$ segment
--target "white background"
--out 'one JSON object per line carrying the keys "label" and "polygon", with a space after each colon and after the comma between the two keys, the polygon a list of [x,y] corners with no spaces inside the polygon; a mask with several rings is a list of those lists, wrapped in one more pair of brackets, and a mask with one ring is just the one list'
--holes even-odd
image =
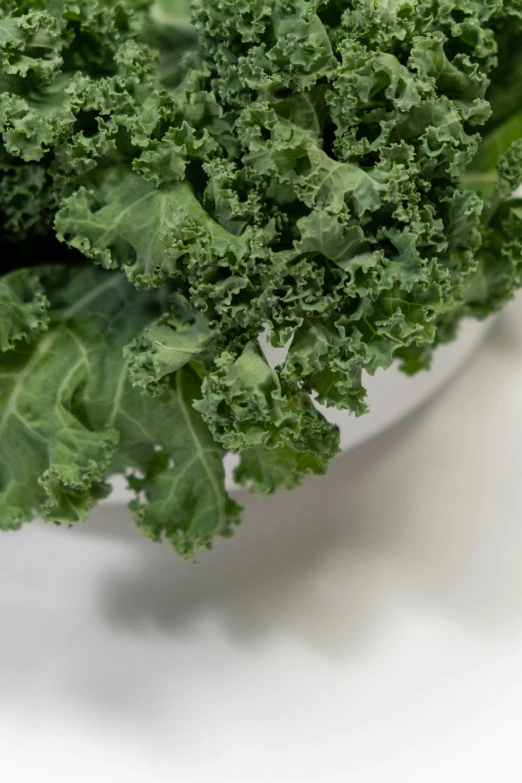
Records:
{"label": "white background", "polygon": [[0,780],[12,783],[52,779],[56,783],[104,781],[191,783],[201,782],[442,783],[522,781],[522,322],[513,309],[464,371],[433,403],[402,425],[334,464],[327,478],[309,480],[301,490],[263,503],[248,497],[246,519],[233,541],[222,541],[194,567],[178,561],[169,548],[143,540],[124,511],[108,507],[97,512],[92,522],[69,531],[39,524],[0,537]]}

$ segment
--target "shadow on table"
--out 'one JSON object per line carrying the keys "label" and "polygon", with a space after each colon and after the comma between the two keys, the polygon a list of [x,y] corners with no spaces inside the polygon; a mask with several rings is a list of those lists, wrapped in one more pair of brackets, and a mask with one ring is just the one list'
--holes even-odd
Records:
{"label": "shadow on table", "polygon": [[442,620],[482,630],[509,626],[522,618],[521,517],[522,497],[515,465],[522,465],[522,395],[522,368],[513,379],[514,391],[499,384],[498,378],[514,369],[510,343],[499,329],[465,371],[445,392],[423,411],[358,450],[334,462],[326,478],[309,478],[301,489],[263,501],[244,495],[245,520],[232,540],[219,540],[212,552],[203,552],[196,566],[180,563],[169,547],[142,541],[125,510],[107,509],[91,523],[91,533],[107,529],[110,535],[122,534],[135,540],[136,558],[133,570],[108,574],[100,598],[107,621],[139,633],[153,624],[171,633],[204,617],[210,617],[245,643],[261,642],[280,634],[294,636],[330,654],[360,645],[397,621],[397,608],[411,607],[411,613],[438,613]]}
{"label": "shadow on table", "polygon": [[122,535],[135,541],[137,560],[132,572],[111,574],[102,589],[101,600],[110,622],[139,630],[154,624],[175,631],[205,615],[211,615],[231,632],[245,640],[264,637],[271,632],[305,636],[313,644],[326,645],[335,644],[337,635],[355,640],[365,624],[375,622],[375,613],[381,610],[382,582],[367,583],[367,561],[374,558],[376,551],[386,551],[395,534],[391,521],[364,519],[354,512],[351,501],[354,492],[371,491],[371,476],[380,463],[393,458],[393,450],[415,427],[418,415],[350,454],[339,458],[333,463],[327,477],[309,477],[301,488],[263,501],[247,493],[241,493],[239,500],[245,507],[244,520],[232,539],[219,539],[211,552],[200,552],[196,565],[181,562],[167,544],[159,545],[143,540],[125,509],[108,508],[91,521],[90,533],[103,532],[107,535]]}

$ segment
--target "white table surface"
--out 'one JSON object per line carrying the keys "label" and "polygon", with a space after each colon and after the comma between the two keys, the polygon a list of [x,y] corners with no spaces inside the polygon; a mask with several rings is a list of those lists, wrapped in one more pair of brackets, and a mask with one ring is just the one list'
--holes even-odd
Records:
{"label": "white table surface", "polygon": [[113,508],[98,511],[93,522],[70,531],[37,524],[0,538],[0,777],[2,781],[104,782],[235,783],[330,783],[421,783],[516,782],[522,777],[522,322],[514,309],[460,376],[422,413],[360,450],[337,461],[326,479],[309,480],[301,490],[263,503],[248,498],[246,520],[233,541],[222,541],[194,567],[179,562],[169,548],[144,541],[124,512]]}

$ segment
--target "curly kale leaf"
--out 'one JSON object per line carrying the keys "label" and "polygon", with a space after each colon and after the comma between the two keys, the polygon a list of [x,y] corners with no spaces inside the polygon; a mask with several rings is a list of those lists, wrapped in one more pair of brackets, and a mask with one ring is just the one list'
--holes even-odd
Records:
{"label": "curly kale leaf", "polygon": [[288,443],[274,449],[259,447],[245,449],[241,455],[240,462],[234,473],[235,481],[240,484],[250,486],[252,490],[263,497],[267,497],[281,488],[290,490],[300,485],[303,479],[308,474],[323,475],[327,472],[328,465],[331,459],[337,452],[337,438],[334,431],[329,438],[311,441],[309,450],[303,451]]}
{"label": "curly kale leaf", "polygon": [[[112,274],[91,268],[67,270],[55,267],[36,269],[22,281],[17,271],[2,281],[17,291],[23,282],[32,289],[33,303],[27,306],[24,328],[41,326],[34,314],[44,290],[50,302],[47,329],[29,342],[20,340],[13,349],[0,353],[0,433],[2,448],[0,459],[0,525],[5,528],[14,528],[38,515],[55,522],[69,523],[86,518],[93,505],[111,491],[106,479],[114,472],[125,471],[137,496],[131,505],[138,525],[153,539],[168,538],[182,555],[190,558],[199,546],[210,546],[214,535],[228,535],[239,519],[239,508],[224,492],[223,452],[191,404],[200,394],[200,379],[188,366],[178,371],[158,397],[142,396],[130,383],[122,349],[159,309],[156,295],[135,291],[121,274]],[[1,330],[14,322],[10,313],[0,312]]]}
{"label": "curly kale leaf", "polygon": [[[37,512],[63,522],[82,517],[107,488],[109,471],[132,472],[135,517],[149,536],[168,536],[184,555],[232,528],[238,510],[223,492],[221,459],[225,449],[241,453],[236,479],[265,494],[297,484],[306,472],[321,473],[337,449],[337,432],[317,411],[312,400],[361,414],[367,411],[364,377],[399,360],[407,373],[428,367],[435,346],[454,337],[463,316],[483,317],[500,307],[521,284],[521,205],[510,194],[522,180],[521,67],[522,17],[516,0],[479,2],[300,0],[202,0],[193,6],[190,26],[186,0],[141,1],[5,0],[0,13],[0,215],[8,241],[55,232],[74,259],[80,254],[99,268],[72,268],[58,285],[49,270],[4,278],[0,287],[1,409],[7,454],[0,476],[5,525],[15,525]],[[270,368],[257,342],[263,332],[288,354],[279,367]],[[33,449],[31,492],[21,493],[22,467]],[[52,379],[41,398],[34,395],[46,376]],[[100,292],[85,303],[85,290]]]}
{"label": "curly kale leaf", "polygon": [[43,329],[48,326],[48,311],[49,303],[39,278],[27,269],[22,269],[0,278],[0,352],[4,352],[14,348],[19,341],[32,339]]}
{"label": "curly kale leaf", "polygon": [[[56,144],[50,175],[62,191],[55,229],[73,247],[110,269],[122,268],[137,287],[173,287],[214,334],[214,349],[205,353],[205,370],[213,374],[207,384],[223,390],[218,363],[224,348],[235,358],[268,326],[275,345],[291,343],[288,357],[278,374],[283,396],[297,385],[324,403],[362,413],[366,410],[363,374],[388,367],[395,358],[437,342],[440,325],[463,313],[466,288],[475,285],[483,227],[481,198],[465,189],[479,140],[477,131],[491,116],[486,92],[495,63],[499,8],[466,3],[455,18],[449,5],[424,1],[417,4],[317,3],[300,0],[273,1],[256,5],[207,0],[193,9],[199,50],[179,65],[175,83],[162,90],[157,63],[147,46],[159,19],[173,30],[176,8],[166,3],[114,38],[109,70],[101,76],[86,62],[85,73],[63,82],[67,109],[75,119],[75,131]],[[179,366],[156,351],[158,330],[171,340],[175,331],[162,320],[133,345],[132,373],[136,382],[151,390]],[[236,406],[229,399],[230,442],[234,442]],[[203,348],[196,337],[190,357],[196,359]],[[90,133],[76,127],[88,114]]]}
{"label": "curly kale leaf", "polygon": [[269,366],[256,342],[250,341],[238,357],[228,351],[223,352],[216,361],[217,369],[207,374],[202,385],[202,400],[195,403],[195,408],[200,411],[217,441],[230,449],[239,451],[254,446],[264,446],[271,449],[285,447],[288,442],[302,451],[314,443],[321,452],[329,452],[332,456],[337,450],[337,429],[329,424],[313,405],[309,397],[297,388],[282,384],[278,373]]}

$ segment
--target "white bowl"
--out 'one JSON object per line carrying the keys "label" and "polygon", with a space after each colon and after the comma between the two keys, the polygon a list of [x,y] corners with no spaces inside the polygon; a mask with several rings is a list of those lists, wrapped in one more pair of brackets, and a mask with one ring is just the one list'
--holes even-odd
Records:
{"label": "white bowl", "polygon": [[[411,413],[425,402],[443,386],[469,359],[483,339],[491,324],[491,320],[484,322],[466,320],[461,325],[460,332],[456,340],[437,349],[431,369],[412,377],[405,376],[395,365],[386,370],[378,370],[374,376],[367,376],[362,380],[368,392],[369,413],[358,418],[346,411],[319,406],[328,419],[339,426],[341,447],[343,453],[362,444],[390,427]],[[132,497],[122,476],[112,478],[114,490],[104,503],[115,504],[126,503]],[[236,455],[228,455],[225,461],[226,481],[229,491],[237,488],[233,480],[233,470],[238,461]],[[274,349],[268,344],[263,346],[268,360],[273,366],[282,360],[282,349]]]}

